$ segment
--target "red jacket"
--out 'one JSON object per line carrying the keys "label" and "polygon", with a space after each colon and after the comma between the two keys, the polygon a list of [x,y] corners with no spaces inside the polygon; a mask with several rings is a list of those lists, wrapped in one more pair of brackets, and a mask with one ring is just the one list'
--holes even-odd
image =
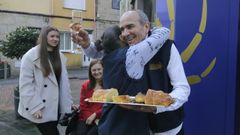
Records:
{"label": "red jacket", "polygon": [[79,120],[84,121],[95,112],[97,114],[97,118],[99,119],[101,115],[102,108],[102,104],[95,103],[91,103],[84,101],[87,97],[88,98],[92,97],[93,91],[94,93],[93,89],[88,89],[88,86],[90,81],[88,80],[87,80],[83,82],[80,93],[80,109]]}

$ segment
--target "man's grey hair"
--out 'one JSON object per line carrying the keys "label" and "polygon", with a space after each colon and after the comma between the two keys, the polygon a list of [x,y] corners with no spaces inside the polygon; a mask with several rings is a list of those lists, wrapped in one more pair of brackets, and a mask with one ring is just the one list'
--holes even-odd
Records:
{"label": "man's grey hair", "polygon": [[144,25],[145,24],[147,23],[150,24],[149,20],[146,14],[141,10],[135,10],[139,16],[139,20],[140,24]]}

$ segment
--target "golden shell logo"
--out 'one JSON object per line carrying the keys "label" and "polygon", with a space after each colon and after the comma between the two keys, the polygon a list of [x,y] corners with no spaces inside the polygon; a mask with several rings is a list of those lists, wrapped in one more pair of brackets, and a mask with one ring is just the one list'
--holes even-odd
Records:
{"label": "golden shell logo", "polygon": [[[183,61],[183,63],[187,63],[195,51],[197,51],[197,48],[200,44],[202,39],[202,35],[204,34],[206,26],[207,18],[207,0],[203,0],[202,7],[202,12],[201,19],[198,32],[195,35],[191,41],[184,50],[181,54],[181,57]],[[208,65],[202,72],[194,74],[187,76],[187,77],[189,84],[193,85],[194,84],[200,83],[203,78],[207,77],[210,72],[212,71],[215,66],[216,62],[216,57],[212,59],[212,60]],[[174,0],[167,0],[168,15],[171,23],[170,26],[171,33],[170,36],[171,39],[174,39],[175,25],[175,21]],[[155,21],[155,25],[158,26],[162,26],[162,25],[159,18],[158,17]]]}

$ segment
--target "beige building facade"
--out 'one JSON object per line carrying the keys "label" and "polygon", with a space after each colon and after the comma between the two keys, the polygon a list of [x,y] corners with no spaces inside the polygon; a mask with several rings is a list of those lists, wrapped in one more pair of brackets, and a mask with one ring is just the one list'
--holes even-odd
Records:
{"label": "beige building facade", "polygon": [[[73,22],[80,22],[87,31],[89,31],[92,40],[98,39],[106,28],[112,25],[115,25],[119,23],[119,8],[113,7],[113,3],[119,2],[114,0],[71,0],[76,2],[81,6],[82,2],[85,5],[83,9],[76,9],[72,8],[67,5],[68,0],[40,0],[42,1],[34,0],[10,0],[0,0],[0,19],[1,17],[0,26],[0,40],[4,40],[6,35],[10,32],[14,31],[17,27],[22,26],[33,28],[40,28],[47,25],[52,25],[56,27],[60,30],[61,34],[61,50],[65,55],[69,59],[67,64],[68,68],[80,68],[83,64],[86,59],[81,49],[79,48],[71,42],[69,30],[69,24]],[[17,64],[15,59],[10,59],[2,56],[0,52],[0,60],[8,62],[11,66],[11,75],[19,75],[19,64]],[[84,65],[87,66],[88,62]]]}

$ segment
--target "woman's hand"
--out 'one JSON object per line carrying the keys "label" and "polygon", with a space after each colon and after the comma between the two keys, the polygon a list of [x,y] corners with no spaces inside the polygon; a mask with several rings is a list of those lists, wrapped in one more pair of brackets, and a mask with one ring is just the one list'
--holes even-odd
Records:
{"label": "woman's hand", "polygon": [[97,126],[99,122],[99,119],[95,119],[95,121],[94,121]]}
{"label": "woman's hand", "polygon": [[86,124],[89,125],[93,123],[93,122],[96,118],[96,113],[93,113],[91,116],[90,115],[86,121]]}
{"label": "woman's hand", "polygon": [[89,46],[90,42],[90,41],[87,31],[86,31],[82,29],[80,29],[77,33],[75,32],[71,32],[72,41],[77,44],[78,44],[84,48],[87,48]]}
{"label": "woman's hand", "polygon": [[74,110],[78,110],[79,106],[80,105],[72,104],[71,109]]}
{"label": "woman's hand", "polygon": [[31,115],[33,116],[33,117],[37,119],[41,119],[42,118],[42,114],[41,110],[39,110]]}

